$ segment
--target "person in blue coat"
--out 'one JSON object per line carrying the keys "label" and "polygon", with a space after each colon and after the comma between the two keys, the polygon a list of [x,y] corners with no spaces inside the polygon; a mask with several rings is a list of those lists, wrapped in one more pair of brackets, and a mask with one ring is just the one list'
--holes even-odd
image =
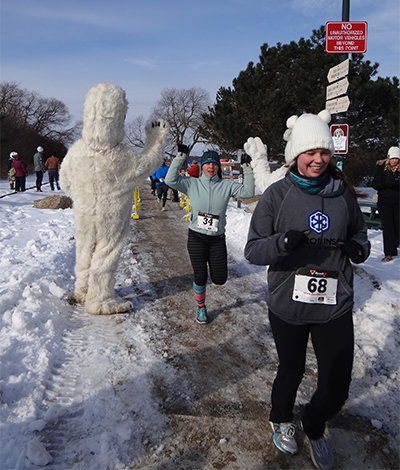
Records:
{"label": "person in blue coat", "polygon": [[207,279],[209,267],[212,283],[222,286],[227,280],[227,254],[225,236],[226,214],[227,207],[231,197],[240,198],[249,198],[254,196],[254,179],[252,167],[249,163],[243,164],[244,183],[230,179],[222,179],[220,159],[218,152],[209,150],[204,153],[201,159],[201,166],[202,174],[198,179],[179,175],[179,171],[186,160],[189,152],[188,146],[178,144],[178,153],[171,165],[165,180],[167,185],[189,196],[191,208],[190,222],[188,233],[188,250],[194,273],[193,291],[198,307],[196,321],[201,324],[208,323],[207,310],[205,304]]}
{"label": "person in blue coat", "polygon": [[165,178],[168,172],[169,168],[167,164],[167,160],[165,158],[163,161],[163,165],[156,170],[155,175],[158,202],[162,202],[161,210],[165,212],[165,206],[167,198],[169,188],[165,182]]}

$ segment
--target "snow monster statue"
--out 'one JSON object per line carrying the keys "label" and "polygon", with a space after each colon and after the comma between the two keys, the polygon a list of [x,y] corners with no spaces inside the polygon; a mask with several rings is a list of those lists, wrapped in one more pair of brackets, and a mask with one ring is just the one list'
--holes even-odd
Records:
{"label": "snow monster statue", "polygon": [[88,314],[103,315],[125,312],[132,308],[132,302],[114,296],[115,274],[130,224],[134,190],[139,184],[150,176],[162,163],[164,155],[164,147],[168,129],[167,123],[159,119],[146,127],[146,145],[140,155],[121,143],[124,137],[124,123],[128,105],[124,91],[118,85],[107,83],[98,83],[87,92],[84,108],[82,138],[75,142],[68,152],[62,163],[60,173],[60,184],[65,193],[72,198],[75,222],[76,254],[74,299],[78,302],[85,302],[85,309]]}

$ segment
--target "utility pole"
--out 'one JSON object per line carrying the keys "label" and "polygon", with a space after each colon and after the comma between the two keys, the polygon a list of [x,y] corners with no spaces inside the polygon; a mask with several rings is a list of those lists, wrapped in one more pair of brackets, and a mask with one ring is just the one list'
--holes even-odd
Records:
{"label": "utility pole", "polygon": [[[350,21],[350,0],[342,0],[342,21],[344,22],[346,21]],[[337,114],[336,120],[338,124],[345,124],[348,122],[347,117],[347,112],[342,112]],[[339,58],[339,63],[341,63],[345,61],[349,58],[349,53],[344,53],[346,54],[341,54]]]}

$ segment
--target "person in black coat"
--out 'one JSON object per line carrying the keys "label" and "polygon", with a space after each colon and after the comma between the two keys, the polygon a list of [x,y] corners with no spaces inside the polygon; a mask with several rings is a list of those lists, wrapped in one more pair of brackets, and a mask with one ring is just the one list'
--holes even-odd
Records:
{"label": "person in black coat", "polygon": [[388,262],[392,260],[395,255],[396,257],[400,239],[399,218],[399,192],[400,184],[399,179],[400,173],[399,168],[400,152],[398,147],[390,147],[387,158],[377,162],[377,169],[371,186],[378,191],[378,200],[377,207],[382,222],[383,230],[383,238],[384,252],[385,256],[381,261]]}

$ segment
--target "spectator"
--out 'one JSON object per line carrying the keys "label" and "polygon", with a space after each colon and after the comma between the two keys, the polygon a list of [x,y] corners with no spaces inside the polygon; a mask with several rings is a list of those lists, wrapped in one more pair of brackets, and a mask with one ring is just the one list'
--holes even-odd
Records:
{"label": "spectator", "polygon": [[384,257],[381,261],[386,262],[392,261],[394,257],[398,255],[397,251],[399,244],[399,209],[399,199],[400,193],[399,191],[400,181],[399,177],[400,173],[399,166],[400,156],[399,147],[390,147],[387,158],[377,162],[377,169],[371,186],[378,191],[378,200],[377,207],[382,222],[383,232]]}
{"label": "spectator", "polygon": [[21,159],[20,155],[15,152],[12,153],[16,154],[14,156],[14,161],[12,162],[12,166],[15,170],[15,191],[18,192],[24,192],[26,189],[26,181],[27,171],[25,163]]}
{"label": "spectator", "polygon": [[56,184],[57,189],[60,190],[59,179],[60,161],[55,151],[53,151],[51,155],[51,157],[46,160],[45,165],[48,170],[50,187],[51,187],[51,191],[54,191],[54,184]]}
{"label": "spectator", "polygon": [[14,189],[15,181],[15,168],[12,167],[12,162],[15,161],[15,157],[17,154],[17,152],[11,152],[7,164],[7,169],[8,181],[10,186],[10,190],[12,190]]}
{"label": "spectator", "polygon": [[43,154],[44,150],[43,147],[39,146],[33,158],[34,166],[34,170],[36,174],[36,188],[37,192],[42,192],[41,187],[43,179],[43,175],[46,171],[46,168],[44,162],[44,158]]}
{"label": "spectator", "polygon": [[191,167],[188,169],[187,174],[192,177],[198,178],[200,173],[200,170],[198,162],[195,159],[192,163]]}

